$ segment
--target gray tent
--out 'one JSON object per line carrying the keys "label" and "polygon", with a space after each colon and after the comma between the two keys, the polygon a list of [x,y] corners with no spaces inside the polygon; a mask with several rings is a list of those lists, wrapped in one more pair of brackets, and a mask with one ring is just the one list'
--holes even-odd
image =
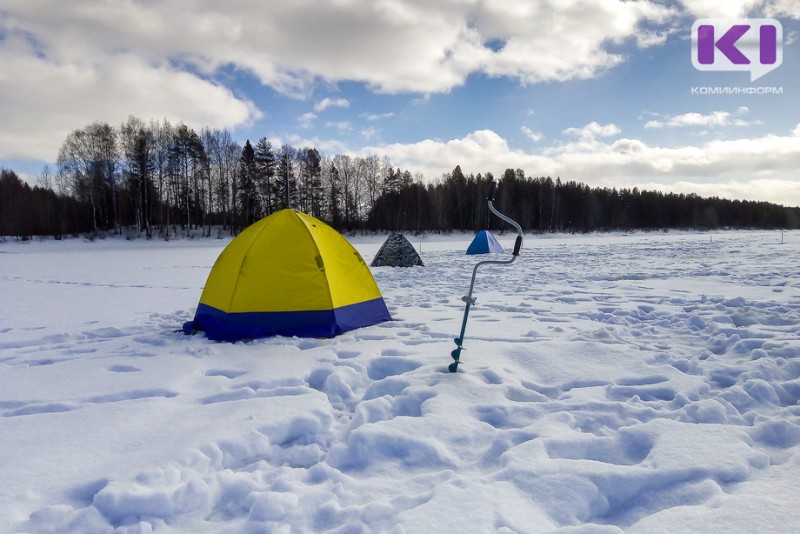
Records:
{"label": "gray tent", "polygon": [[403,234],[391,234],[381,247],[371,263],[372,267],[386,266],[401,267],[424,266],[423,262],[413,246]]}

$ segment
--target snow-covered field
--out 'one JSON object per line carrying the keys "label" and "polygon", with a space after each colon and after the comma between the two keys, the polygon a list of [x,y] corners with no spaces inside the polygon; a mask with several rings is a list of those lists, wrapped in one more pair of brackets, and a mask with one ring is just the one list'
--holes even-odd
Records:
{"label": "snow-covered field", "polygon": [[[226,241],[67,241],[0,244],[0,532],[148,533],[365,532],[582,532],[795,532],[800,531],[800,232],[752,232],[528,236],[520,260],[511,266],[480,270],[459,373],[447,373],[475,258],[463,255],[471,236],[412,238],[427,267],[371,269],[395,320],[328,340],[276,338],[229,345],[175,332],[192,317],[208,272]],[[350,239],[370,262],[384,237]],[[512,236],[499,237],[510,249]]]}

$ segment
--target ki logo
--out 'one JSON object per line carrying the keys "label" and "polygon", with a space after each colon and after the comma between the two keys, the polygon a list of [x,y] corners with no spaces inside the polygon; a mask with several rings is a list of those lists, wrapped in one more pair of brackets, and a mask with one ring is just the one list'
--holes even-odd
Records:
{"label": "ki logo", "polygon": [[752,82],[780,66],[783,60],[783,30],[780,21],[768,18],[746,18],[744,19],[699,19],[692,25],[692,63],[696,69],[704,71],[749,71]]}

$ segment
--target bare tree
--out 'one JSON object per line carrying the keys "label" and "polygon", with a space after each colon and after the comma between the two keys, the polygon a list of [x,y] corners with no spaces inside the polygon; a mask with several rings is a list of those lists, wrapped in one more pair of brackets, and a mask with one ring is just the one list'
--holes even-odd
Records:
{"label": "bare tree", "polygon": [[[104,123],[95,123],[83,129],[75,130],[69,134],[60,148],[57,163],[59,173],[68,181],[71,192],[79,199],[86,199],[91,207],[93,232],[96,234],[100,228],[99,221],[105,230],[117,224],[116,168],[118,162],[115,136],[112,128]],[[111,215],[109,211],[109,203],[111,207]]]}
{"label": "bare tree", "polygon": [[50,190],[54,190],[54,178],[49,166],[46,164],[43,168],[42,172],[37,178],[37,184],[40,188]]}
{"label": "bare tree", "polygon": [[162,122],[151,121],[149,129],[153,134],[154,145],[153,152],[153,168],[159,214],[158,220],[161,235],[165,238],[169,238],[170,212],[171,205],[170,190],[168,186],[170,150],[174,133],[174,128],[165,118]]}
{"label": "bare tree", "polygon": [[[232,139],[230,133],[226,130],[204,128],[201,132],[202,141],[206,155],[208,182],[208,187],[206,191],[207,201],[207,208],[209,215],[207,224],[211,225],[212,217],[226,229],[231,225],[232,209],[232,192],[238,171],[238,159],[241,153],[241,149]],[[210,226],[207,232],[210,236]]]}
{"label": "bare tree", "polygon": [[136,227],[139,232],[144,231],[147,238],[152,237],[151,217],[152,205],[156,203],[153,179],[154,171],[156,146],[154,133],[147,127],[143,121],[130,115],[127,121],[120,126],[119,133],[119,143],[122,156],[122,170],[127,182],[130,201],[132,205]]}
{"label": "bare tree", "polygon": [[337,174],[339,187],[339,191],[341,195],[343,211],[343,222],[345,227],[350,228],[353,218],[353,194],[354,168],[350,156],[344,155],[336,155],[333,161]]}
{"label": "bare tree", "polygon": [[371,155],[363,160],[364,180],[364,185],[366,192],[366,202],[364,213],[370,213],[375,207],[376,202],[380,194],[383,182],[382,179],[381,162],[376,155]]}
{"label": "bare tree", "polygon": [[220,201],[225,207],[225,211],[229,219],[227,219],[231,233],[235,232],[235,209],[234,205],[236,196],[236,178],[238,166],[238,160],[242,150],[239,144],[234,142],[228,131],[223,131],[221,139],[222,155],[222,162],[221,175],[222,181],[219,194],[223,197]]}
{"label": "bare tree", "polygon": [[205,217],[205,197],[204,192],[208,182],[206,174],[207,170],[205,150],[199,136],[194,131],[181,123],[175,132],[169,155],[170,185],[173,190],[174,197],[178,202],[178,206],[185,218],[187,236],[191,235],[192,226],[202,225]]}
{"label": "bare tree", "polygon": [[[118,230],[120,225],[119,216],[119,197],[117,188],[118,176],[117,168],[119,163],[119,158],[116,139],[116,134],[112,127],[106,123],[96,122],[86,128],[96,158],[96,170],[99,174],[99,179],[103,180],[110,195],[104,195],[102,199],[104,203],[103,212],[107,229],[112,227]],[[111,204],[111,210],[108,209],[107,203]]]}
{"label": "bare tree", "polygon": [[341,222],[342,213],[341,202],[341,194],[339,174],[335,164],[333,158],[327,157],[322,159],[321,164],[321,184],[324,191],[323,202],[326,220],[330,222],[334,228],[341,228]]}

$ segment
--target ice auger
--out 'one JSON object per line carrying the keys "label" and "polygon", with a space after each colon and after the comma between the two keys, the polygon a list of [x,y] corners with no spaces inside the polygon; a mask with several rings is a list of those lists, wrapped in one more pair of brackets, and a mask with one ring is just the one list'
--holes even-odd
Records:
{"label": "ice auger", "polygon": [[475,304],[476,298],[472,296],[477,273],[479,266],[491,264],[508,265],[514,262],[519,254],[522,246],[523,238],[523,232],[521,226],[515,221],[498,211],[493,205],[496,188],[496,182],[490,181],[490,189],[487,199],[489,210],[498,217],[513,226],[517,230],[517,235],[511,259],[505,260],[492,260],[480,261],[474,266],[469,291],[462,299],[466,304],[460,333],[459,337],[454,339],[456,347],[451,353],[454,362],[448,366],[448,370],[452,373],[456,372],[459,364],[462,350],[465,350],[463,346],[464,336],[470,309]]}

